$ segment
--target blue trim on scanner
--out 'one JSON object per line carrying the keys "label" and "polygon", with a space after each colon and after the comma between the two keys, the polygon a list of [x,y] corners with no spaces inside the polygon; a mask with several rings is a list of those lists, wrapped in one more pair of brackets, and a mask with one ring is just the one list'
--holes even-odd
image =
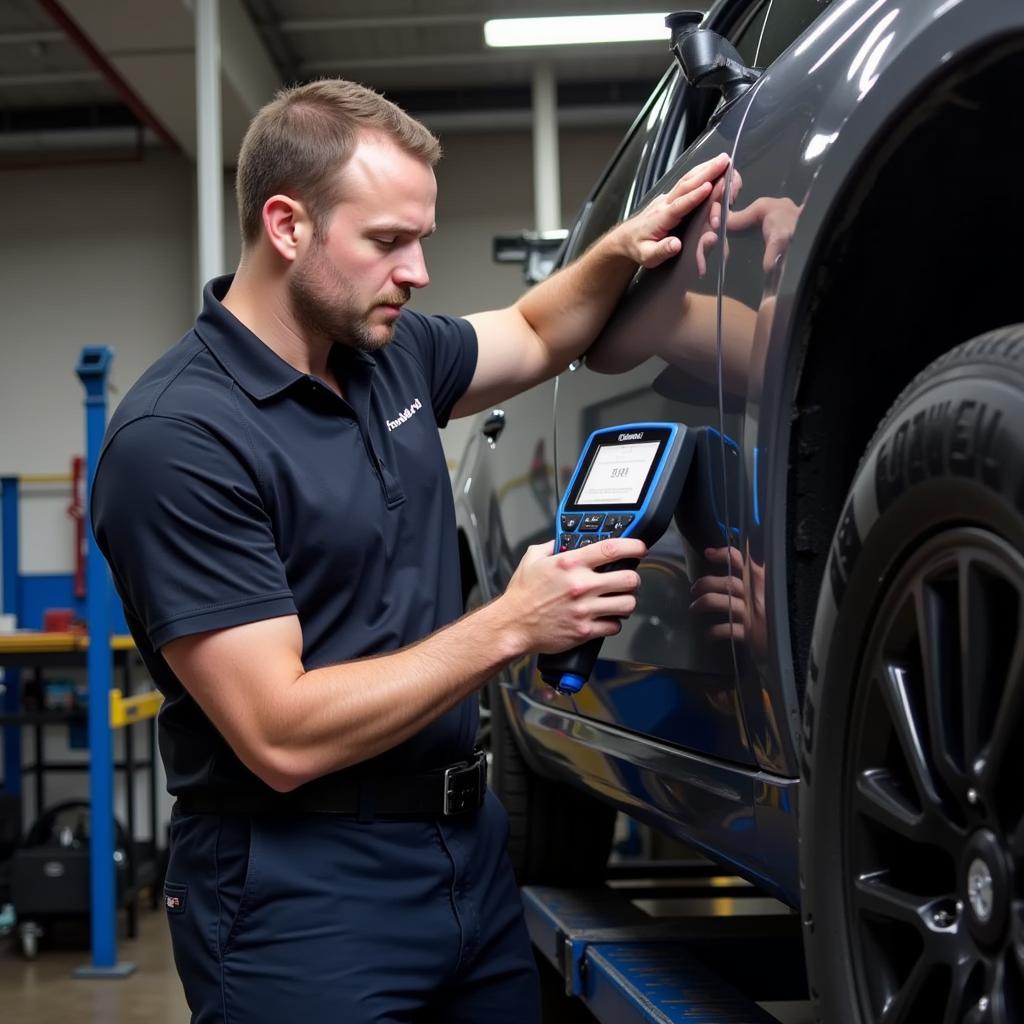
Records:
{"label": "blue trim on scanner", "polygon": [[557,691],[564,694],[574,694],[580,691],[586,683],[586,679],[578,674],[572,673],[566,673],[561,676],[557,687]]}

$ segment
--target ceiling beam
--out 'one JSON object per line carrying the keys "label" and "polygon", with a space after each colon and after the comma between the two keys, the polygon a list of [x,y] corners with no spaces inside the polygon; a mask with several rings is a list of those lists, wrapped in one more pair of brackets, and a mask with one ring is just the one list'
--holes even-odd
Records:
{"label": "ceiling beam", "polygon": [[0,32],[0,45],[22,45],[45,44],[60,42],[66,40],[66,35],[62,32],[54,30],[44,31],[22,31]]}
{"label": "ceiling beam", "polygon": [[105,81],[104,76],[98,71],[79,71],[74,72],[52,72],[0,74],[0,88],[15,87],[25,87],[95,83]]}
{"label": "ceiling beam", "polygon": [[[196,99],[193,15],[183,0],[146,0],[146,18],[138,17],[138,0],[60,0],[85,33],[191,158],[196,156]],[[276,68],[240,0],[220,0],[223,152],[227,163],[233,164],[250,119],[282,84]]]}

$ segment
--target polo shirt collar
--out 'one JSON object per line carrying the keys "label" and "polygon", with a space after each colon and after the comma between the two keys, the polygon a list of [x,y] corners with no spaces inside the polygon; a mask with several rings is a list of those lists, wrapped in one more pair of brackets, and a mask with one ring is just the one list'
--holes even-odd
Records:
{"label": "polo shirt collar", "polygon": [[196,333],[231,377],[254,399],[263,400],[281,392],[305,375],[281,358],[221,304],[234,276],[229,274],[211,280],[204,288],[202,310],[196,322]]}
{"label": "polo shirt collar", "polygon": [[[263,400],[276,395],[307,375],[296,369],[279,356],[223,306],[222,301],[233,279],[233,275],[225,275],[210,281],[204,288],[202,310],[196,324],[196,332],[231,377],[254,399]],[[338,367],[364,367],[363,373],[369,373],[376,364],[374,358],[366,353],[341,345],[335,345],[332,357]]]}

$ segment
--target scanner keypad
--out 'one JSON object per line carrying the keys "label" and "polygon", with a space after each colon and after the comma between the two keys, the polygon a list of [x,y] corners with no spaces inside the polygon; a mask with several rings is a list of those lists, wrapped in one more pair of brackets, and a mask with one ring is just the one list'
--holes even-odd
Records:
{"label": "scanner keypad", "polygon": [[560,553],[622,535],[635,519],[635,514],[595,512],[583,514],[564,513],[560,518],[561,531],[557,543],[557,551]]}

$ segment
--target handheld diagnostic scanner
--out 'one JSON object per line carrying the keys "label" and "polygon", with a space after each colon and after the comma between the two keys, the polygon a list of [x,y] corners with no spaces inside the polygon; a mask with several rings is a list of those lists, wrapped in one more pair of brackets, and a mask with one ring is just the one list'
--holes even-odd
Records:
{"label": "handheld diagnostic scanner", "polygon": [[[589,435],[556,515],[556,554],[615,537],[637,537],[649,546],[657,541],[668,526],[679,502],[694,450],[693,432],[680,423],[634,423],[600,429]],[[537,667],[544,681],[564,693],[576,693],[587,683],[604,638],[598,637],[558,654],[540,654]],[[637,567],[637,559],[625,559],[599,567],[599,572]]]}

